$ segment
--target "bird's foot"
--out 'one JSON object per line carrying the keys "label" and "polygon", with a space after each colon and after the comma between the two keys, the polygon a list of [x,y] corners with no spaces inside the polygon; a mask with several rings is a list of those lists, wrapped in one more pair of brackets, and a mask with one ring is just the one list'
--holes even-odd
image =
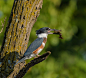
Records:
{"label": "bird's foot", "polygon": [[40,57],[42,55],[37,55],[37,57]]}
{"label": "bird's foot", "polygon": [[36,59],[38,57],[35,56],[34,58]]}
{"label": "bird's foot", "polygon": [[38,58],[38,57],[42,55],[37,55],[37,57],[36,56],[33,58]]}

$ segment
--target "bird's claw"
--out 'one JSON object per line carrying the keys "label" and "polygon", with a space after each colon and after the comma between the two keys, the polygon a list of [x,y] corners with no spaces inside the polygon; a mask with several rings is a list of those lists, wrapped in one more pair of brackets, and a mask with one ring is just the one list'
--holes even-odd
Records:
{"label": "bird's claw", "polygon": [[37,57],[40,57],[42,55],[37,55]]}

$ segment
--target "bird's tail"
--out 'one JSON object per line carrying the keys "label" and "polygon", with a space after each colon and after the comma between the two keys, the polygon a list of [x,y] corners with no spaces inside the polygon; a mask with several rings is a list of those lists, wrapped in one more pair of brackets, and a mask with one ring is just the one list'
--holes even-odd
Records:
{"label": "bird's tail", "polygon": [[15,65],[16,65],[21,62],[24,62],[26,59],[26,57],[24,57],[18,61]]}

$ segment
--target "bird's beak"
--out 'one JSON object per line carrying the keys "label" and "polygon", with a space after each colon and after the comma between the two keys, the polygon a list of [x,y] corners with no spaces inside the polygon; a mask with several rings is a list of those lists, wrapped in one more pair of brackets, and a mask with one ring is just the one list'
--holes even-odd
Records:
{"label": "bird's beak", "polygon": [[[50,29],[48,32],[48,34],[58,34],[60,39],[63,39],[61,32],[60,34],[61,30],[54,29]],[[52,31],[54,32],[51,32]]]}
{"label": "bird's beak", "polygon": [[[48,34],[58,34],[61,30],[54,29],[50,29],[48,32]],[[52,31],[53,31],[53,32],[52,33]]]}

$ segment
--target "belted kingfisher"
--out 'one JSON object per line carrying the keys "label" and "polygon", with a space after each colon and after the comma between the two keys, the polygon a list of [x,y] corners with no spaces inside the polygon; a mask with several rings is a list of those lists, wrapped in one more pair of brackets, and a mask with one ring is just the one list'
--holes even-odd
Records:
{"label": "belted kingfisher", "polygon": [[19,60],[15,65],[26,60],[27,59],[29,59],[33,57],[36,57],[36,55],[39,56],[38,54],[42,51],[45,46],[46,42],[47,42],[47,38],[48,34],[54,34],[50,31],[54,31],[55,30],[48,27],[42,27],[44,28],[40,28],[39,30],[36,30],[36,34],[38,38],[30,44],[30,45],[24,54],[24,57],[23,55],[22,59]]}

